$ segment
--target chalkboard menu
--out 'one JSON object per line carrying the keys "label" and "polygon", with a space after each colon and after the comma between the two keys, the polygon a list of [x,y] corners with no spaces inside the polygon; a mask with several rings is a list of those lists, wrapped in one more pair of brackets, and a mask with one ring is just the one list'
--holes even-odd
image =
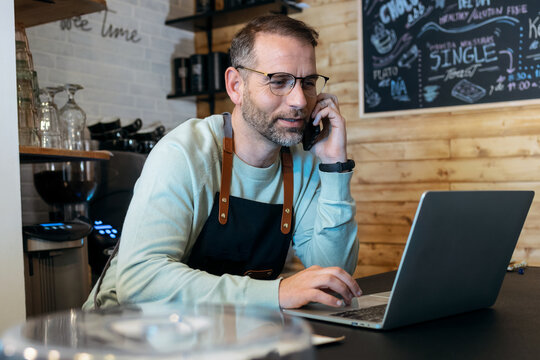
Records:
{"label": "chalkboard menu", "polygon": [[360,104],[362,114],[393,114],[397,111],[408,110],[438,110],[450,106],[489,104],[510,101],[540,99],[540,0],[362,0],[360,12],[362,38],[360,75],[361,79]]}

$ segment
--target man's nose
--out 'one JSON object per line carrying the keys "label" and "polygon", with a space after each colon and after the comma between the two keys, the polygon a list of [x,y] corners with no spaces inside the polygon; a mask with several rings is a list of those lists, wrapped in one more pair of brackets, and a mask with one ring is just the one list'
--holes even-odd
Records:
{"label": "man's nose", "polygon": [[307,100],[302,87],[301,80],[302,79],[297,79],[293,88],[289,94],[287,96],[287,101],[288,105],[292,107],[301,109],[307,106]]}

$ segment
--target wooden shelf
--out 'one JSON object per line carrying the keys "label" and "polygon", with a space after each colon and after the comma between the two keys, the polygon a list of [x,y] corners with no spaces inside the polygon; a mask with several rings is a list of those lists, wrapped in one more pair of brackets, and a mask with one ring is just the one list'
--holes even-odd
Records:
{"label": "wooden shelf", "polygon": [[94,151],[88,151],[72,150],[60,149],[46,148],[27,146],[19,146],[20,159],[20,163],[56,162],[71,161],[76,161],[109,160],[112,155],[111,152],[102,150]]}
{"label": "wooden shelf", "polygon": [[25,27],[29,27],[68,18],[95,12],[106,10],[106,0],[50,0],[46,1],[40,0],[14,0],[15,10],[15,21],[23,23]]}
{"label": "wooden shelf", "polygon": [[270,13],[279,13],[288,14],[301,12],[300,8],[290,3],[280,0],[264,0],[252,4],[248,4],[218,11],[213,11],[180,18],[166,20],[165,24],[185,30],[190,31],[200,31],[207,30],[210,22],[212,28],[217,28],[245,23],[257,16]]}

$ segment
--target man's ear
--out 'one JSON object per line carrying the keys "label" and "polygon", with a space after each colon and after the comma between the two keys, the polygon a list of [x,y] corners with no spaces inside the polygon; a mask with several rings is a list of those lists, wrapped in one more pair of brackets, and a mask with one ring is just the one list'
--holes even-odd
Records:
{"label": "man's ear", "polygon": [[225,80],[226,90],[232,102],[236,105],[241,105],[242,103],[244,82],[238,70],[232,67],[228,67],[225,72]]}

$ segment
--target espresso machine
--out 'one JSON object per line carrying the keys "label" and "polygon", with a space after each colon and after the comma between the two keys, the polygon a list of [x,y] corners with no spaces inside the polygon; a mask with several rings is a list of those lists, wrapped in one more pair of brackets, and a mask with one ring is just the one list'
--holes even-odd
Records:
{"label": "espresso machine", "polygon": [[40,196],[49,205],[49,221],[23,227],[26,304],[27,316],[33,316],[56,311],[80,307],[86,299],[91,289],[87,237],[94,230],[88,216],[88,203],[92,198],[98,186],[99,161],[67,161],[66,162],[38,163],[33,165],[34,186]]}
{"label": "espresso machine", "polygon": [[92,221],[94,229],[88,237],[88,245],[89,259],[92,275],[92,282],[95,283],[101,274],[121,235],[123,223],[132,197],[135,184],[143,168],[147,155],[129,151],[111,151],[111,157],[109,161],[101,163],[99,187],[89,204],[89,216]]}

